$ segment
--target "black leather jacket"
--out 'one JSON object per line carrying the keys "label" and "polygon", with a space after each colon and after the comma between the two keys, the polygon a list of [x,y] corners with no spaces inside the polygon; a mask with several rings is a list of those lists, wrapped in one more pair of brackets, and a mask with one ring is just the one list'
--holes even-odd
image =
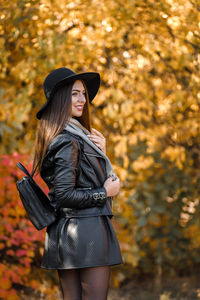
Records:
{"label": "black leather jacket", "polygon": [[99,155],[96,151],[81,138],[65,130],[55,138],[48,147],[46,155],[43,161],[40,174],[50,189],[49,196],[52,206],[54,207],[58,214],[71,217],[74,216],[80,217],[106,215],[112,216],[111,201],[110,197],[107,198],[107,194],[103,184],[107,178],[106,173],[106,166],[104,158]]}

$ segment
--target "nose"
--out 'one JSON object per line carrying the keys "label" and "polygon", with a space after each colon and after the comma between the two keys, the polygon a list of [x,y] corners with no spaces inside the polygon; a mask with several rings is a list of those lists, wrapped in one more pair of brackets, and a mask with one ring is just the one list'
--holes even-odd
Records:
{"label": "nose", "polygon": [[79,93],[79,100],[82,102],[86,102],[85,95],[83,93]]}

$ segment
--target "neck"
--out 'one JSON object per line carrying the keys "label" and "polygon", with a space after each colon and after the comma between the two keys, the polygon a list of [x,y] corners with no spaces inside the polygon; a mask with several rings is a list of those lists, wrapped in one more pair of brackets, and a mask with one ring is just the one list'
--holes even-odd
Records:
{"label": "neck", "polygon": [[76,125],[78,127],[83,130],[83,131],[86,135],[90,133],[78,120],[72,117],[71,117],[69,121],[69,123]]}

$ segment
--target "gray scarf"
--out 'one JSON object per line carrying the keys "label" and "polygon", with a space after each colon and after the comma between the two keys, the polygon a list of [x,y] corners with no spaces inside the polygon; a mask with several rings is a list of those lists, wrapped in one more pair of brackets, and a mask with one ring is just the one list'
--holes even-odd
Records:
{"label": "gray scarf", "polygon": [[64,129],[71,133],[79,136],[80,137],[89,145],[105,160],[106,164],[107,177],[113,176],[112,177],[116,178],[116,175],[113,170],[111,163],[109,159],[106,155],[96,144],[91,141],[87,135],[88,134],[90,134],[90,132],[84,127],[82,125],[78,120],[71,118],[67,124]]}

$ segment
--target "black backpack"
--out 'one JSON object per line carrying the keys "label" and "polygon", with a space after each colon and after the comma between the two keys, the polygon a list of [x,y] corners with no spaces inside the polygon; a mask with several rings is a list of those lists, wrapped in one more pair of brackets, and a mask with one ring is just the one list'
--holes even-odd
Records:
{"label": "black backpack", "polygon": [[54,222],[55,222],[56,218],[56,214],[52,206],[51,206],[49,198],[46,195],[34,180],[33,177],[33,172],[30,174],[26,168],[20,163],[18,161],[17,165],[26,175],[21,180],[16,182],[16,185],[22,202],[28,216],[33,225],[39,230],[43,229],[44,227],[48,226]]}

